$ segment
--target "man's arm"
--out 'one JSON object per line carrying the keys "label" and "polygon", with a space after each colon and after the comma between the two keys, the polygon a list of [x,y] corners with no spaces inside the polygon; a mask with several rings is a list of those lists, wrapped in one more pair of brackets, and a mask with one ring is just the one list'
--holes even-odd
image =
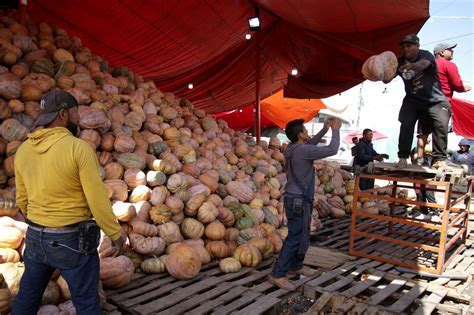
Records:
{"label": "man's arm", "polygon": [[86,144],[78,146],[76,154],[77,154],[80,181],[91,212],[99,226],[110,239],[114,241],[118,240],[121,236],[121,229],[114,214],[103,183],[99,175],[99,165],[96,156],[90,147]]}
{"label": "man's arm", "polygon": [[331,120],[326,118],[324,121],[324,123],[323,127],[317,134],[307,141],[307,144],[317,145],[325,134],[326,134],[329,129],[330,123],[331,125]]}
{"label": "man's arm", "polygon": [[457,67],[455,63],[449,62],[447,65],[446,71],[448,79],[449,84],[452,90],[458,92],[466,92],[470,90],[470,87],[464,85],[459,74],[458,68]]}
{"label": "man's arm", "polygon": [[362,162],[370,162],[374,160],[374,156],[369,154],[368,149],[367,151],[367,146],[365,143],[359,142],[359,144],[357,147],[357,156],[359,161]]}

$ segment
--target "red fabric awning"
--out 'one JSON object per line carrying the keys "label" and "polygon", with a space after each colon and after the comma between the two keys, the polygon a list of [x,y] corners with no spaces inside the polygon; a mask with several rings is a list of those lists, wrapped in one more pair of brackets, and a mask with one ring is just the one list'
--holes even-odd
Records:
{"label": "red fabric awning", "polygon": [[[288,122],[295,119],[303,119],[307,122],[316,116],[320,109],[326,108],[325,104],[320,100],[305,100],[286,98],[283,97],[283,92],[282,90],[261,101],[261,119],[262,129],[277,126],[283,129]],[[246,131],[255,127],[253,105],[249,105],[237,110],[211,115],[217,119],[222,119],[226,121],[230,128],[241,131]]]}
{"label": "red fabric awning", "polygon": [[454,131],[457,135],[462,136],[466,138],[474,139],[474,102],[472,101],[465,100],[454,98],[451,101],[451,107],[453,119],[453,127]]}
{"label": "red fabric awning", "polygon": [[[369,55],[388,50],[398,53],[398,41],[402,35],[418,31],[429,16],[428,9],[429,1],[395,0],[376,1],[372,0],[300,0],[296,1],[278,0],[191,1],[171,0],[70,0],[66,1],[48,0],[28,0],[28,13],[34,20],[54,23],[80,38],[95,53],[108,60],[111,66],[126,66],[145,78],[154,80],[157,86],[164,91],[174,92],[178,97],[187,97],[198,107],[214,113],[230,110],[253,103],[255,97],[255,36],[260,38],[260,58],[261,94],[263,98],[284,87],[285,97],[300,98],[320,98],[332,95],[357,84],[363,80],[360,71],[363,62]],[[260,5],[260,12],[262,29],[248,42],[244,37],[248,29],[247,19],[254,15],[254,3]],[[301,74],[297,77],[287,76],[295,66]],[[191,90],[186,87],[191,81],[195,87]]]}

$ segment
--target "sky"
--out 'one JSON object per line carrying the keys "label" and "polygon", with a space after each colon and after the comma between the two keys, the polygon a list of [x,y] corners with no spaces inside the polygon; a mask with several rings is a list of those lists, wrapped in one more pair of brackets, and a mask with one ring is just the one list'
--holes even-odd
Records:
{"label": "sky", "polygon": [[[324,103],[342,104],[349,104],[348,108],[342,115],[353,123],[343,127],[347,130],[360,130],[367,128],[379,131],[388,136],[387,139],[374,141],[374,147],[380,152],[384,152],[390,154],[390,161],[396,160],[399,129],[398,114],[405,93],[403,82],[399,76],[388,84],[367,81],[337,95],[324,99]],[[430,0],[430,18],[424,25],[418,34],[420,41],[420,48],[432,52],[435,45],[441,42],[458,43],[454,51],[454,59],[464,83],[474,88],[474,0]],[[474,101],[474,91],[464,93],[455,93],[453,97]],[[448,142],[448,148],[456,150],[459,138],[451,133]],[[400,52],[394,52],[397,56]]]}

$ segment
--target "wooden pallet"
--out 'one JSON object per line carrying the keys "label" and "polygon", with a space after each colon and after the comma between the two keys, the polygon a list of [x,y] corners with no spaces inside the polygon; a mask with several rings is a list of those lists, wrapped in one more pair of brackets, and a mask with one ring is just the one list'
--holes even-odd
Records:
{"label": "wooden pallet", "polygon": [[[236,273],[225,274],[220,271],[217,262],[207,264],[196,277],[190,280],[178,280],[166,274],[147,275],[137,274],[136,278],[130,284],[123,288],[106,292],[108,302],[117,306],[119,310],[125,314],[250,314],[260,314],[280,304],[281,301],[289,292],[279,289],[266,281],[267,276],[271,273],[273,259],[269,259],[262,262],[258,268],[251,268],[245,267]],[[299,287],[313,278],[304,278],[298,279],[294,277],[292,283]]]}
{"label": "wooden pallet", "polygon": [[[430,314],[435,310],[456,313],[466,313],[471,299],[469,295],[462,293],[463,289],[469,285],[471,278],[469,277],[464,281],[446,279],[441,281],[429,273],[430,278],[423,278],[411,272],[401,272],[393,265],[363,258],[355,261],[351,261],[312,280],[307,282],[304,287],[304,295],[317,301],[306,314],[333,313],[364,314],[402,313],[413,314]],[[453,261],[449,267],[451,273],[469,270],[474,272],[474,257],[468,257],[460,255],[458,259]],[[442,284],[452,283],[451,287]]]}
{"label": "wooden pallet", "polygon": [[[323,228],[311,234],[311,240],[313,244],[320,246],[334,249],[348,253],[349,249],[349,243],[351,219],[350,215],[340,219],[326,218],[321,219]],[[401,215],[406,213],[405,207],[401,206],[397,206],[394,214]],[[381,226],[377,226],[369,230],[374,231],[382,230],[385,228]],[[364,239],[360,237],[356,237],[356,244],[358,244]],[[374,222],[374,220],[366,220],[367,223]],[[363,220],[358,219],[357,223],[359,223]]]}

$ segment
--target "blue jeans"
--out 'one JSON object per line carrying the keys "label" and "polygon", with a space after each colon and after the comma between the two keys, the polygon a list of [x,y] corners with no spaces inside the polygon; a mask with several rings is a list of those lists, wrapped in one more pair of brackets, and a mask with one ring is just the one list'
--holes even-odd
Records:
{"label": "blue jeans", "polygon": [[[25,239],[26,244],[24,255],[25,270],[21,280],[19,292],[13,303],[12,315],[35,315],[40,306],[43,293],[55,269],[58,269],[68,284],[72,300],[78,314],[102,314],[98,292],[99,278],[99,260],[97,250],[92,256],[73,251],[78,249],[78,232],[53,233],[35,230],[29,227]],[[57,245],[62,244],[72,249]]]}
{"label": "blue jeans", "polygon": [[284,200],[285,213],[288,220],[288,235],[284,241],[280,253],[272,271],[272,276],[277,278],[281,277],[285,277],[289,270],[298,270],[302,268],[306,252],[309,246],[310,240],[309,230],[311,217],[312,205],[307,202],[303,203],[304,207],[303,211],[295,209],[294,204],[295,198],[285,197]]}

